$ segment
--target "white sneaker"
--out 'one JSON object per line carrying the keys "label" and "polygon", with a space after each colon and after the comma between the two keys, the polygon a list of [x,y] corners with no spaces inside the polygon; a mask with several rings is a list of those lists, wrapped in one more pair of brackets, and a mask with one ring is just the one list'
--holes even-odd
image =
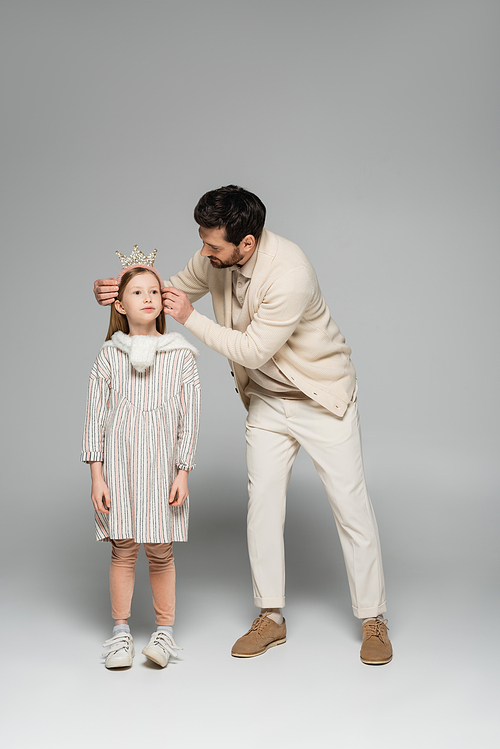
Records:
{"label": "white sneaker", "polygon": [[161,631],[155,631],[151,636],[149,643],[142,651],[142,652],[146,657],[162,667],[166,666],[169,660],[170,656],[177,657],[176,650],[183,650],[177,646],[173,638],[169,633]]}
{"label": "white sneaker", "polygon": [[106,656],[105,665],[108,669],[116,668],[131,667],[135,652],[132,634],[125,632],[120,632],[103,643],[104,651],[102,655]]}

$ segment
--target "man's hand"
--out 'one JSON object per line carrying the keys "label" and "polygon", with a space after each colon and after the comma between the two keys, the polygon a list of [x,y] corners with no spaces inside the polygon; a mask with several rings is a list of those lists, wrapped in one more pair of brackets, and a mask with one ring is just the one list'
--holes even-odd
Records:
{"label": "man's hand", "polygon": [[172,484],[172,485],[169,497],[169,502],[170,506],[179,506],[183,505],[188,496],[188,471],[180,470],[177,475]]}
{"label": "man's hand", "polygon": [[97,301],[100,305],[105,306],[110,305],[116,299],[118,292],[117,278],[109,278],[107,279],[99,279],[94,282],[94,294]]}
{"label": "man's hand", "polygon": [[162,291],[164,310],[165,314],[173,317],[178,322],[183,326],[194,309],[185,293],[173,287],[163,287]]}

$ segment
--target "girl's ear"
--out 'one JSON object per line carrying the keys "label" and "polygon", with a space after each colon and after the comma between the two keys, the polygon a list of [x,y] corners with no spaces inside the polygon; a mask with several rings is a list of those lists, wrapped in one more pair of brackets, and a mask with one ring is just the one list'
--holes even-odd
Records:
{"label": "girl's ear", "polygon": [[126,312],[123,306],[119,300],[115,300],[114,305],[117,312],[122,315],[126,315]]}

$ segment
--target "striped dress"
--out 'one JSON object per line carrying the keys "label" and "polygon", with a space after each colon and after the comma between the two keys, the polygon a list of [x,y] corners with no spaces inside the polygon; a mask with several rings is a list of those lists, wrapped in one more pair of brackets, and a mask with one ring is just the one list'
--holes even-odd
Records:
{"label": "striped dress", "polygon": [[123,539],[133,538],[138,543],[163,543],[188,540],[189,497],[181,507],[171,507],[168,502],[170,488],[178,469],[192,470],[198,437],[201,397],[201,391],[195,359],[196,349],[180,334],[172,333],[161,336],[128,336],[119,331],[104,344],[95,361],[90,376],[81,461],[102,461],[104,478],[109,488],[111,500],[109,515],[95,512],[96,540]]}

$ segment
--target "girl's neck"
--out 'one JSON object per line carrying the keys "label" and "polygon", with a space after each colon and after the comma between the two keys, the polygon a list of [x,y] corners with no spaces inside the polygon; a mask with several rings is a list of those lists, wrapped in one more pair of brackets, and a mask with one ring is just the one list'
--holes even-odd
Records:
{"label": "girl's neck", "polygon": [[147,336],[161,336],[161,334],[157,331],[156,326],[156,320],[155,320],[143,325],[134,324],[129,322],[129,337],[138,336],[138,335]]}

